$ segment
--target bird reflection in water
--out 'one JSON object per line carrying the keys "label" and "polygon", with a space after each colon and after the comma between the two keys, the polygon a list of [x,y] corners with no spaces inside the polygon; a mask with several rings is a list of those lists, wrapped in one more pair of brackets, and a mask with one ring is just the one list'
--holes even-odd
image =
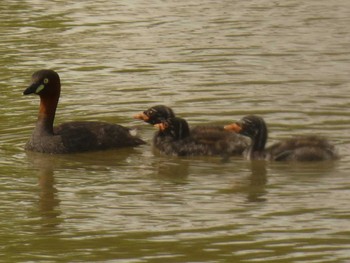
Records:
{"label": "bird reflection in water", "polygon": [[51,232],[53,230],[63,221],[60,219],[61,211],[59,207],[60,201],[58,198],[58,191],[55,185],[54,170],[55,158],[54,156],[31,152],[27,152],[27,156],[31,163],[33,164],[34,168],[38,169],[38,183],[40,191],[39,190],[38,208],[41,219],[40,223],[43,230]]}
{"label": "bird reflection in water", "polygon": [[265,202],[266,198],[264,197],[267,192],[265,188],[267,181],[267,175],[266,162],[264,161],[252,161],[251,164],[251,174],[249,178],[249,189],[247,198],[249,202]]}
{"label": "bird reflection in water", "polygon": [[267,181],[267,162],[262,160],[257,160],[249,162],[236,164],[236,168],[240,170],[239,171],[239,176],[231,175],[233,180],[225,190],[221,191],[222,192],[230,194],[239,195],[243,194],[248,202],[263,202],[267,201],[266,195],[267,193],[266,187]]}

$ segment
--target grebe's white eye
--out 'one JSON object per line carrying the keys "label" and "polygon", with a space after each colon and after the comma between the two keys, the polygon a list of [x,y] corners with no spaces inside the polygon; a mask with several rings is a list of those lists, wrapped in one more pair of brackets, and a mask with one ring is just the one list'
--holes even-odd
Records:
{"label": "grebe's white eye", "polygon": [[46,77],[43,81],[44,84],[48,84],[49,83],[49,79],[47,78]]}

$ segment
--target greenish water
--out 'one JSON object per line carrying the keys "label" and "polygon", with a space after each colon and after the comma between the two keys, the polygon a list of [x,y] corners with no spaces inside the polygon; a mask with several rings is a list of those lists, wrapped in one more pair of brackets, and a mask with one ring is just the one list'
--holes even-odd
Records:
{"label": "greenish water", "polygon": [[[350,163],[350,93],[350,5],[347,0],[327,1],[191,1],[77,1],[3,0],[0,4],[0,90],[0,209],[0,262],[302,262],[348,262],[350,258],[350,191],[349,175]],[[207,123],[225,124],[251,113],[260,114],[266,119],[270,129],[270,143],[297,134],[319,134],[328,137],[336,144],[342,159],[333,163],[301,164],[250,162],[235,157],[225,162],[219,158],[178,158],[162,156],[152,151],[150,144],[154,128],[132,119],[134,114],[156,104],[167,104],[192,125]],[[140,134],[149,144],[135,149],[57,156],[28,153],[22,149],[33,128],[38,108],[38,97],[22,95],[33,72],[43,68],[52,68],[60,72],[63,88],[55,123],[74,120],[102,120],[139,128]]]}

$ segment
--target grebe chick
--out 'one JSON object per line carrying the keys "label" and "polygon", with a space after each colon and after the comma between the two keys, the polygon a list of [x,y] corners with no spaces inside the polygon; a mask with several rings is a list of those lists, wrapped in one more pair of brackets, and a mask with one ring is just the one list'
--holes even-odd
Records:
{"label": "grebe chick", "polygon": [[298,136],[276,143],[265,149],[266,141],[267,143],[268,133],[267,126],[263,118],[255,115],[250,115],[244,117],[238,122],[225,126],[225,129],[233,131],[251,138],[251,144],[245,153],[246,158],[250,160],[257,159],[262,159],[276,161],[315,161],[334,160],[339,158],[334,146],[325,139],[321,137],[312,135],[310,136]]}
{"label": "grebe chick", "polygon": [[241,155],[246,148],[247,144],[238,140],[237,141],[237,136],[231,136],[234,134],[223,130],[214,132],[213,130],[210,137],[208,136],[204,138],[199,136],[193,136],[186,120],[175,117],[163,121],[155,125],[158,129],[158,131],[155,135],[153,141],[154,147],[164,154],[168,155],[183,156],[211,156],[215,155],[224,157],[236,155]]}
{"label": "grebe chick", "polygon": [[[191,138],[197,142],[206,142],[221,141],[225,136],[227,144],[228,142],[231,147],[236,147],[231,151],[236,155],[240,155],[243,147],[243,150],[248,147],[249,143],[249,139],[244,136],[238,134],[232,135],[228,135],[223,126],[217,125],[200,125],[194,127],[190,129]],[[134,118],[142,120],[153,125],[155,124],[159,124],[163,122],[171,121],[175,116],[173,109],[167,106],[163,105],[156,105],[134,116]],[[182,121],[177,120],[178,124]],[[185,125],[188,126],[187,121]]]}

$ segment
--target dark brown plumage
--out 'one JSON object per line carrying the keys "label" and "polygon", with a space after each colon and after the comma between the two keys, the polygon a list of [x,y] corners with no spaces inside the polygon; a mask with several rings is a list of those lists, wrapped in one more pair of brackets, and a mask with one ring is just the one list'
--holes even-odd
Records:
{"label": "dark brown plumage", "polygon": [[165,120],[170,118],[174,118],[175,117],[175,113],[174,112],[171,108],[164,105],[156,105],[140,113],[135,115],[134,118],[137,119],[142,120],[152,125],[160,123]]}
{"label": "dark brown plumage", "polygon": [[145,143],[141,139],[130,134],[130,130],[120,125],[103,122],[72,122],[64,123],[54,128],[53,126],[57,105],[59,100],[61,87],[59,75],[54,70],[39,70],[32,75],[32,84],[22,93],[25,95],[32,94],[36,94],[40,96],[40,105],[38,117],[35,128],[32,135],[25,148],[27,150],[45,153],[69,153],[110,149],[115,148],[136,146]]}
{"label": "dark brown plumage", "polygon": [[167,155],[184,156],[212,156],[214,155],[226,157],[234,155],[241,155],[248,145],[246,141],[237,140],[237,136],[233,133],[228,132],[223,129],[221,130],[211,130],[206,133],[206,136],[197,134],[193,134],[185,120],[181,118],[174,117],[164,120],[160,123],[155,125],[159,130],[155,135],[153,140],[155,148],[156,148],[161,152]]}
{"label": "dark brown plumage", "polygon": [[[179,143],[183,146],[181,147],[187,150],[173,150],[176,152],[186,152],[186,155],[201,155],[195,152],[202,152],[202,155],[214,155],[214,146],[209,151],[208,145],[216,144],[217,146],[221,143],[223,144],[227,143],[229,145],[225,151],[222,146],[220,150],[215,150],[215,155],[220,154],[219,152],[229,151],[227,149],[231,147],[229,155],[239,155],[248,147],[249,141],[243,136],[237,134],[235,135],[229,135],[222,126],[214,125],[200,125],[189,129],[190,138],[192,150],[188,150],[188,143],[189,139],[186,139],[187,143]],[[173,109],[164,105],[156,105],[134,116],[134,118],[142,120],[152,125],[169,122],[172,123],[174,120],[174,127],[172,127],[173,133],[180,127],[176,127],[179,123],[183,123],[183,127],[188,126],[187,121],[176,118]],[[173,143],[174,148],[179,142],[175,143],[173,139],[171,145],[168,138],[163,144],[163,148],[167,144],[170,148]],[[205,151],[203,148],[203,144],[207,148]],[[195,141],[196,146],[193,146]],[[202,148],[201,151],[197,148]],[[165,152],[172,152],[170,150]]]}
{"label": "dark brown plumage", "polygon": [[321,137],[312,135],[310,136],[298,136],[276,143],[265,149],[268,136],[268,130],[265,122],[260,116],[250,115],[243,118],[241,121],[225,126],[225,129],[237,132],[240,134],[247,136],[252,140],[251,145],[245,153],[247,159],[261,159],[277,161],[313,161],[334,160],[339,158],[334,146],[325,139]]}

